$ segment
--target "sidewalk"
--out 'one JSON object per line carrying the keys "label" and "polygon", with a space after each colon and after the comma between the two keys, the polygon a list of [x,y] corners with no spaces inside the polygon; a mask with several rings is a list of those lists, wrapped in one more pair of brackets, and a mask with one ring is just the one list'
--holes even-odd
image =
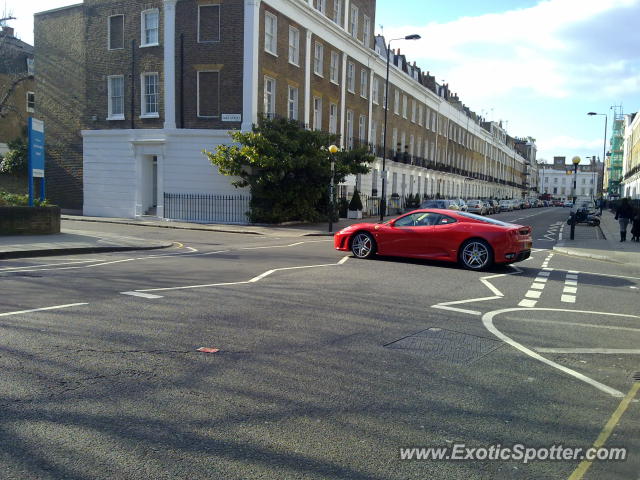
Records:
{"label": "sidewalk", "polygon": [[[379,222],[379,217],[371,217],[360,219],[341,219],[333,224],[332,233],[328,232],[328,222],[310,224],[300,223],[294,223],[283,225],[266,226],[254,225],[208,224],[203,224],[164,220],[153,217],[147,217],[143,219],[134,219],[78,216],[70,215],[62,215],[62,220],[82,222],[90,222],[120,224],[127,225],[202,231],[209,231],[225,233],[245,234],[284,237],[323,236],[333,236],[334,233],[347,226],[356,223],[375,223]],[[385,217],[385,221],[397,217],[397,215]]]}
{"label": "sidewalk", "polygon": [[596,227],[591,227],[584,225],[576,225],[575,241],[569,240],[569,226],[565,224],[563,239],[554,246],[554,250],[564,254],[601,260],[617,263],[640,266],[640,243],[630,242],[630,226],[627,231],[627,242],[620,242],[620,236],[619,225],[613,213],[604,209],[601,219],[600,230]]}
{"label": "sidewalk", "polygon": [[0,236],[0,259],[32,257],[86,253],[157,249],[171,247],[174,242],[153,240],[113,235],[104,233],[88,232],[63,228],[61,233],[50,235],[22,235]]}

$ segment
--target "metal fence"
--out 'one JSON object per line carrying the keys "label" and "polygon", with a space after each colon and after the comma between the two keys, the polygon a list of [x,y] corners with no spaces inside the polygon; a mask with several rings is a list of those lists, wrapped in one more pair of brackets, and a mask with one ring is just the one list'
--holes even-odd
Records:
{"label": "metal fence", "polygon": [[227,195],[193,194],[164,193],[164,217],[168,219],[204,223],[249,224],[250,197],[245,195]]}

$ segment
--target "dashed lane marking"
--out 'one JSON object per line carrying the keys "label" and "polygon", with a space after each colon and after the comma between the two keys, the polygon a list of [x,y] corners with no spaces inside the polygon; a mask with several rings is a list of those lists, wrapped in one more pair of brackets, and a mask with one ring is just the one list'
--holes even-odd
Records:
{"label": "dashed lane marking", "polygon": [[164,298],[163,297],[159,295],[155,295],[141,292],[132,291],[129,291],[125,292],[120,292],[121,294],[135,296],[150,299]]}
{"label": "dashed lane marking", "polygon": [[3,317],[28,313],[44,311],[56,310],[60,309],[69,308],[77,306],[88,305],[88,303],[75,303],[71,304],[67,304],[31,309],[11,312],[0,313],[0,317]]}

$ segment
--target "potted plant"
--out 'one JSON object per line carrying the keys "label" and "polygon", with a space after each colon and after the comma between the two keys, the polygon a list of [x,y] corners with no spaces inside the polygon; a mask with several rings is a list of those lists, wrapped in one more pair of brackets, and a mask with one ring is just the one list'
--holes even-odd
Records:
{"label": "potted plant", "polygon": [[348,219],[362,219],[362,211],[363,207],[359,193],[357,187],[354,190],[353,195],[348,207]]}

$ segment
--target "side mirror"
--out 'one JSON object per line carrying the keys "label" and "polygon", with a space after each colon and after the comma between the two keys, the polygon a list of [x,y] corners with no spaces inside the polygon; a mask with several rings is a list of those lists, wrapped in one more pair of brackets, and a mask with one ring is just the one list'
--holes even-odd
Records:
{"label": "side mirror", "polygon": [[387,225],[391,227],[395,226],[396,220],[394,219],[395,220],[391,220],[387,222]]}

